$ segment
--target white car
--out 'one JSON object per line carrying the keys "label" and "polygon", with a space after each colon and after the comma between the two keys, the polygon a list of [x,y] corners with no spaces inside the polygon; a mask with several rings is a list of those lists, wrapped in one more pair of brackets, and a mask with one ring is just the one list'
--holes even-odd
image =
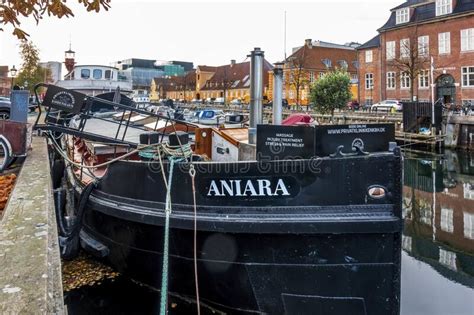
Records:
{"label": "white car", "polygon": [[402,111],[402,104],[400,101],[396,100],[384,100],[371,106],[371,111],[375,112],[378,111],[385,111],[389,112],[392,111]]}

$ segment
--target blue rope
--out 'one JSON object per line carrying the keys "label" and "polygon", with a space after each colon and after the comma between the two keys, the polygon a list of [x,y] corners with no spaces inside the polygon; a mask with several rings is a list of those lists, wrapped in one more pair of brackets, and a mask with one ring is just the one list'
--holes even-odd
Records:
{"label": "blue rope", "polygon": [[161,296],[160,311],[160,315],[166,315],[167,313],[168,280],[169,254],[169,220],[172,207],[171,206],[171,191],[172,181],[173,175],[174,163],[184,160],[183,158],[169,157],[170,165],[167,192],[166,198],[165,215],[164,247],[163,252],[162,282],[161,287]]}

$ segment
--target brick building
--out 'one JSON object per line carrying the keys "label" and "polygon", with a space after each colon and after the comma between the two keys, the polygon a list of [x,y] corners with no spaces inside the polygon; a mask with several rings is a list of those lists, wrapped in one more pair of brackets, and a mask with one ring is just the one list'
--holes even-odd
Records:
{"label": "brick building", "polygon": [[[310,39],[306,39],[304,45],[293,49],[293,53],[285,60],[283,67],[284,78],[283,87],[283,98],[287,99],[289,104],[292,105],[299,103],[299,105],[307,105],[309,102],[309,96],[310,86],[314,81],[323,76],[327,72],[337,68],[342,68],[346,69],[351,77],[353,98],[357,99],[357,58],[355,47],[360,45],[356,43],[351,43],[343,45],[319,41],[313,41]],[[269,83],[270,99],[272,99],[272,91],[273,73],[269,72]]]}
{"label": "brick building", "polygon": [[[166,98],[186,100],[188,102],[194,99],[201,100],[221,98],[225,98],[225,102],[228,103],[235,99],[239,99],[245,103],[249,103],[250,99],[250,62],[237,63],[233,59],[229,64],[221,66],[209,66],[203,65],[197,66],[196,70],[188,72],[186,76],[182,77],[160,78],[154,78],[151,84],[150,91],[150,101],[156,101]],[[263,89],[265,98],[267,97],[268,85],[268,76],[264,76]],[[272,65],[265,60],[264,65],[264,73],[270,72]]]}
{"label": "brick building", "polygon": [[[446,104],[474,104],[474,0],[409,0],[404,3],[392,9],[388,21],[378,30],[379,35],[358,48],[359,72],[359,95],[361,103],[374,103],[382,100],[389,99],[430,101],[432,97]],[[433,69],[433,82],[431,82],[431,68],[433,64]]]}
{"label": "brick building", "polygon": [[0,96],[8,96],[10,95],[11,87],[11,79],[9,76],[9,71],[8,66],[0,66]]}

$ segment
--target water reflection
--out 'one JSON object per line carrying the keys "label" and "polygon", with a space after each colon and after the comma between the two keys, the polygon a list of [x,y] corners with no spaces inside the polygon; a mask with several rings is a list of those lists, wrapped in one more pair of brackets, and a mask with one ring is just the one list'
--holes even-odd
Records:
{"label": "water reflection", "polygon": [[404,168],[403,213],[405,219],[402,246],[405,252],[402,258],[402,314],[474,314],[474,153],[447,151],[444,156],[416,156],[406,155]]}

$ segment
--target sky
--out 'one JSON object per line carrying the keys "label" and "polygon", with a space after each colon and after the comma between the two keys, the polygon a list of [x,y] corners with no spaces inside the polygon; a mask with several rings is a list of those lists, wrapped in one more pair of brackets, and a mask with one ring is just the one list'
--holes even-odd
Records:
{"label": "sky", "polygon": [[[88,13],[74,1],[69,0],[68,3],[75,13],[75,17],[59,19],[46,16],[37,26],[34,20],[22,19],[22,28],[30,34],[30,38],[39,49],[42,61],[64,61],[64,51],[68,49],[70,40],[78,64],[98,64],[109,65],[115,61],[131,58],[192,61],[196,65],[220,65],[229,63],[232,58],[241,63],[254,47],[260,47],[265,53],[265,58],[272,63],[283,60],[285,52],[284,37],[284,18],[286,10],[286,51],[289,56],[292,47],[301,46],[307,38],[337,43],[356,42],[364,43],[377,34],[376,30],[384,24],[389,16],[389,10],[405,1],[379,0],[339,0],[285,1],[279,2],[263,0],[257,1],[244,0],[239,2],[228,0],[213,1],[181,0],[168,1],[158,0],[111,0],[111,10],[98,13]],[[12,28],[6,27],[4,32],[0,32],[0,65],[15,65],[18,69],[21,64],[17,39],[11,34]]]}

